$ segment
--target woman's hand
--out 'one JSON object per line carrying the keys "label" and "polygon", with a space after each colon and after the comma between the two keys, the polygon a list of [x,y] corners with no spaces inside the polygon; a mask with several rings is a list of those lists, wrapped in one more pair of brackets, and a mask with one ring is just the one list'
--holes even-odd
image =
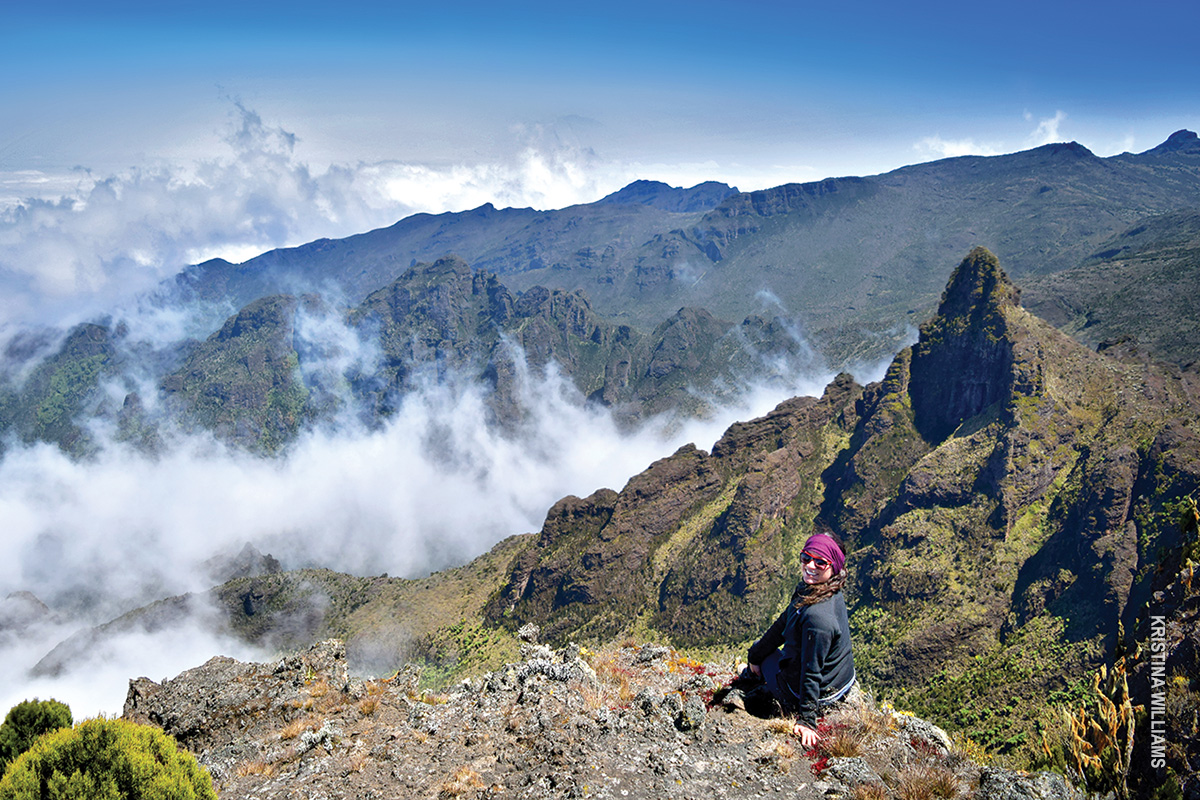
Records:
{"label": "woman's hand", "polygon": [[809,748],[815,746],[821,737],[817,731],[801,723],[795,722],[792,729],[793,734],[799,737],[801,742],[804,747]]}
{"label": "woman's hand", "polygon": [[751,672],[756,676],[761,678],[762,676],[760,665],[750,663],[748,666]]}

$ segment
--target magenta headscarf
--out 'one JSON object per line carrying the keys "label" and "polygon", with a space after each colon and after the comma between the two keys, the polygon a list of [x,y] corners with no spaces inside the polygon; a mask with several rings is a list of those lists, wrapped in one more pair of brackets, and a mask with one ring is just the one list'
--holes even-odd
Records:
{"label": "magenta headscarf", "polygon": [[811,536],[804,544],[803,551],[824,558],[831,563],[834,575],[840,573],[845,563],[845,555],[834,539],[827,534],[819,533]]}

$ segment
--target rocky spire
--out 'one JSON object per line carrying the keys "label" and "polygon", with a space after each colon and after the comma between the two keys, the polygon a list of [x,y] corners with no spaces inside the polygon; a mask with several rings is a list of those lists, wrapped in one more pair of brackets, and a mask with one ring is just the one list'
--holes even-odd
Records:
{"label": "rocky spire", "polygon": [[916,425],[924,437],[933,443],[943,440],[963,421],[980,413],[1007,393],[1011,382],[1012,346],[1008,318],[1005,312],[1019,305],[1019,292],[1001,268],[996,257],[985,248],[979,247],[971,251],[955,270],[943,295],[937,315],[921,328],[919,342],[913,347],[911,394]]}

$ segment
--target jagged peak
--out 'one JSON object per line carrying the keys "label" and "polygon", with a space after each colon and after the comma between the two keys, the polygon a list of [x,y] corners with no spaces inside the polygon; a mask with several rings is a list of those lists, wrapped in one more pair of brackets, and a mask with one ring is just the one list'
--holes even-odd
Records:
{"label": "jagged peak", "polygon": [[937,315],[921,327],[920,339],[913,349],[910,392],[917,426],[929,441],[941,441],[963,421],[978,414],[1008,391],[1010,382],[1009,369],[1012,357],[1011,333],[1007,313],[1018,305],[1019,293],[1002,269],[996,256],[983,247],[976,247],[955,269],[944,293]]}
{"label": "jagged peak", "polygon": [[942,297],[937,316],[942,319],[964,316],[986,316],[1019,305],[1020,292],[1001,267],[998,258],[985,247],[975,247],[964,259],[953,272]]}

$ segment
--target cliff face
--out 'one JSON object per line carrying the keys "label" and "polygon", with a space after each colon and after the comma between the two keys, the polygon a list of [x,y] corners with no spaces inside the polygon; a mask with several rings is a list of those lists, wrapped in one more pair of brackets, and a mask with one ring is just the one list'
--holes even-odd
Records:
{"label": "cliff face", "polygon": [[640,615],[681,644],[709,644],[738,640],[773,612],[799,573],[797,539],[812,519],[820,498],[819,479],[845,435],[840,412],[861,389],[846,376],[831,384],[822,399],[798,398],[783,404],[762,420],[733,426],[708,454],[689,445],[634,477],[619,494],[603,490],[584,500],[569,497],[552,508],[538,540],[516,560],[510,580],[484,611],[490,621],[512,627],[536,620],[553,639],[572,636],[602,639],[614,635]]}

